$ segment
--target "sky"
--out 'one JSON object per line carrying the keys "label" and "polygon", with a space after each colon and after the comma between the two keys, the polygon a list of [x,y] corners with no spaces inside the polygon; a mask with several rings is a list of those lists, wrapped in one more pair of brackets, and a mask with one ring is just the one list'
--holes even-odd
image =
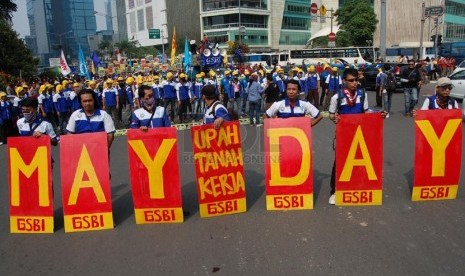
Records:
{"label": "sky", "polygon": [[[27,17],[27,10],[26,6],[27,0],[13,0],[17,5],[17,12],[13,13],[13,17],[12,21],[13,23],[13,29],[19,34],[20,38],[24,38],[25,36],[30,34],[29,23]],[[106,2],[102,0],[94,0],[94,10],[101,13],[105,13],[105,8],[104,4]],[[105,17],[103,16],[96,15],[97,31],[106,29]]]}

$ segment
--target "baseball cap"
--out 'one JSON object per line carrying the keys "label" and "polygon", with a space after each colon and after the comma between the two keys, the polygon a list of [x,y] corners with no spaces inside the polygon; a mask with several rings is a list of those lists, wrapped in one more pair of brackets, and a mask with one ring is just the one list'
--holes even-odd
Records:
{"label": "baseball cap", "polygon": [[446,77],[444,77],[440,78],[437,82],[437,86],[441,87],[443,86],[452,85],[452,83],[450,79]]}

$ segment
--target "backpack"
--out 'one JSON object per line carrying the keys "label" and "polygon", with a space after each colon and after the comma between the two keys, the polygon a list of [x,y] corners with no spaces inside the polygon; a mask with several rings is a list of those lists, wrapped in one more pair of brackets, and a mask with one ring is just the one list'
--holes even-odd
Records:
{"label": "backpack", "polygon": [[[239,120],[239,118],[238,114],[235,110],[231,108],[227,108],[228,115],[230,119],[230,121],[235,121]],[[218,119],[217,118],[215,114],[216,106],[221,103],[218,101],[216,101],[213,105],[212,110],[209,114],[214,116],[214,119]]]}
{"label": "backpack", "polygon": [[397,82],[394,74],[390,72],[387,74],[386,87],[385,85],[386,90],[393,91],[397,90],[396,89],[396,82]]}

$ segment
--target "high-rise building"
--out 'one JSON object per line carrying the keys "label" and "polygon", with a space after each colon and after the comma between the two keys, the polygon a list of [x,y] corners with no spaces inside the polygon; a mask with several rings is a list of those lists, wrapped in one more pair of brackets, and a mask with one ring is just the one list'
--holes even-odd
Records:
{"label": "high-rise building", "polygon": [[112,17],[111,16],[113,29],[116,36],[115,40],[119,41],[128,40],[128,31],[126,13],[126,0],[113,0],[109,3],[111,3],[111,9],[112,13],[110,14],[114,15]]}
{"label": "high-rise building", "polygon": [[70,63],[78,59],[78,50],[80,46],[85,54],[89,53],[89,48],[86,36],[95,34],[96,30],[96,21],[94,13],[94,4],[93,0],[27,0],[27,13],[29,22],[30,30],[29,44],[35,47],[31,50],[40,58],[40,66],[48,67],[48,58],[53,57],[58,57],[62,48]]}
{"label": "high-rise building", "polygon": [[224,45],[228,41],[240,41],[255,49],[303,48],[310,36],[310,1],[302,0],[233,0],[229,1],[209,0],[200,0],[200,16],[202,32],[209,37],[210,42],[216,42]]}

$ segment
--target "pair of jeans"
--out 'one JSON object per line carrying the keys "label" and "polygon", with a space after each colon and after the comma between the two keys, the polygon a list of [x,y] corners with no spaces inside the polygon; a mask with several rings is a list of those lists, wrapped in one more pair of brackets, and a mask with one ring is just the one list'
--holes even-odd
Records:
{"label": "pair of jeans", "polygon": [[404,88],[405,107],[405,114],[407,114],[411,112],[415,106],[417,102],[417,89],[416,87],[413,87],[409,88]]}
{"label": "pair of jeans", "polygon": [[60,112],[59,115],[59,126],[58,126],[62,135],[63,134],[66,132],[66,127],[68,123],[69,116],[69,112],[65,111],[66,112]]}
{"label": "pair of jeans", "polygon": [[242,102],[242,104],[241,113],[245,113],[246,109],[247,99],[248,96],[244,91],[241,96]]}
{"label": "pair of jeans", "polygon": [[384,111],[390,113],[391,109],[392,97],[393,92],[391,91],[387,91],[387,92],[382,94],[383,96],[383,103]]}
{"label": "pair of jeans", "polygon": [[203,115],[204,103],[202,99],[203,98],[196,98],[193,103],[193,108],[194,118],[197,119],[201,119]]}
{"label": "pair of jeans", "polygon": [[[229,98],[229,106],[227,107],[234,109],[232,110],[237,110],[238,116],[241,116],[241,97],[237,97],[239,98]],[[237,109],[234,108],[235,104],[237,108]]]}
{"label": "pair of jeans", "polygon": [[261,104],[261,100],[254,101],[256,102],[249,101],[249,117],[251,126],[254,122],[253,118],[255,115],[255,122],[256,124],[260,124],[260,114]]}
{"label": "pair of jeans", "polygon": [[170,105],[170,109],[169,116],[171,121],[174,121],[175,110],[176,106],[176,98],[172,98],[170,99],[165,99],[164,106],[166,112],[168,112],[167,110],[167,106]]}

